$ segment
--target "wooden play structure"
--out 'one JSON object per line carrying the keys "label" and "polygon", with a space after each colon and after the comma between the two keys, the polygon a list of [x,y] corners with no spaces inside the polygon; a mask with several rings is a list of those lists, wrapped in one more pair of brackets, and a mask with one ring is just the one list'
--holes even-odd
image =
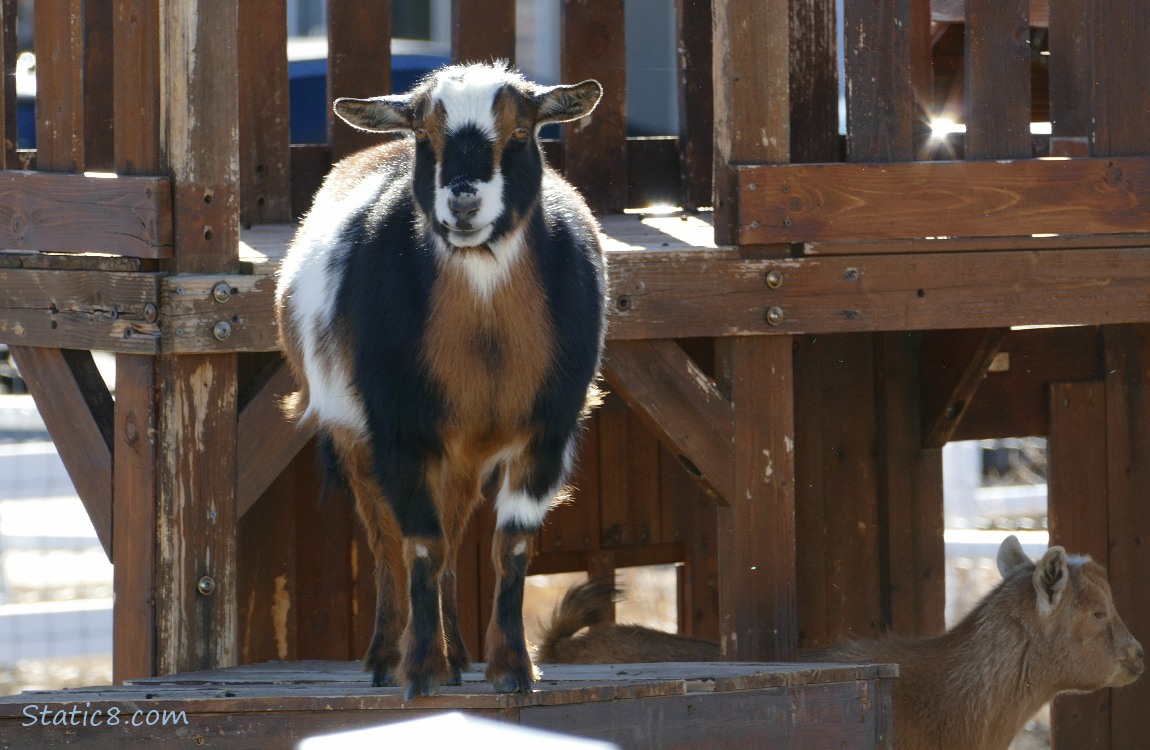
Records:
{"label": "wooden play structure", "polygon": [[[941,448],[947,440],[1034,435],[1049,437],[1051,540],[1106,563],[1118,608],[1134,636],[1149,642],[1150,488],[1150,69],[1143,54],[1150,0],[845,0],[842,15],[846,132],[840,134],[836,0],[677,0],[681,127],[676,138],[627,137],[624,0],[562,0],[562,79],[599,78],[607,93],[592,119],[567,130],[546,149],[599,213],[609,253],[612,309],[604,384],[611,393],[591,424],[579,461],[575,502],[552,513],[530,572],[607,572],[627,566],[680,562],[680,630],[721,641],[729,662],[783,661],[842,637],[939,632],[944,616]],[[372,139],[337,125],[324,147],[289,144],[285,0],[72,0],[36,3],[37,150],[15,150],[15,0],[0,0],[5,89],[0,100],[0,343],[9,344],[115,569],[115,679],[135,684],[50,700],[202,700],[198,738],[222,748],[256,735],[266,747],[305,731],[393,720],[403,707],[323,665],[360,658],[371,632],[372,563],[349,502],[323,499],[309,435],[282,421],[276,400],[294,388],[277,352],[271,305],[276,261],[328,165]],[[580,705],[582,710],[530,712],[527,699],[475,698],[470,707],[517,722],[547,714],[547,726],[644,746],[628,733],[642,717],[677,715],[685,727],[709,720],[646,702],[707,693],[717,726],[774,690],[781,707],[728,744],[849,736],[850,747],[889,747],[889,670],[691,666],[618,685],[601,673],[561,672],[531,706]],[[384,94],[389,78],[390,1],[328,2],[328,89],[331,96]],[[1055,703],[1055,748],[1135,748],[1150,731],[1150,680]],[[452,57],[515,59],[515,0],[455,1]],[[490,518],[483,514],[460,568],[461,613],[472,656],[478,659],[491,598]],[[95,371],[91,350],[116,352],[115,398]],[[20,729],[22,698],[0,700],[0,735]],[[946,115],[965,124],[965,136],[932,139],[929,120]],[[684,732],[648,738],[651,747],[693,746],[708,737]],[[274,680],[252,664],[299,661]],[[623,212],[655,201],[679,205],[675,213]],[[1031,121],[1050,121],[1050,135],[1032,135]],[[816,695],[799,716],[794,694]]]}

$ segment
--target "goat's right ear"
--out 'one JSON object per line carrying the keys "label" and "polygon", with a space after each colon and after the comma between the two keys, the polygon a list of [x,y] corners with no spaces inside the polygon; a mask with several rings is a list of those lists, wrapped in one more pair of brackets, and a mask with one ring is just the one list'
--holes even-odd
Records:
{"label": "goat's right ear", "polygon": [[1012,534],[1003,540],[997,553],[996,563],[1001,576],[1004,580],[1017,568],[1032,562],[1026,555],[1017,537]]}
{"label": "goat's right ear", "polygon": [[538,124],[566,122],[578,119],[587,115],[595,108],[603,94],[603,89],[597,80],[589,79],[580,83],[571,85],[561,85],[537,88],[535,92],[535,101],[538,108]]}
{"label": "goat's right ear", "polygon": [[1069,573],[1066,553],[1063,547],[1059,546],[1049,548],[1037,565],[1033,576],[1033,580],[1037,596],[1037,606],[1040,615],[1045,616],[1050,614],[1060,601],[1068,583]]}
{"label": "goat's right ear", "polygon": [[388,95],[368,99],[340,98],[335,100],[333,107],[336,114],[350,125],[358,129],[374,132],[385,132],[399,130],[411,130],[413,116],[411,95]]}

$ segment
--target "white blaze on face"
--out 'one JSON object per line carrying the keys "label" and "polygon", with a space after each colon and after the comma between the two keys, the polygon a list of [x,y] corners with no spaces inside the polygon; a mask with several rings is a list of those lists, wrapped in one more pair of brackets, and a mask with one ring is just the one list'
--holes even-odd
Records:
{"label": "white blaze on face", "polygon": [[[495,97],[508,80],[506,73],[482,66],[468,68],[465,78],[443,77],[430,94],[434,109],[440,104],[445,115],[444,136],[449,140],[466,128],[473,128],[493,144],[498,136],[494,112]],[[498,164],[494,164],[492,177],[486,181],[475,181],[463,186],[467,193],[479,198],[479,211],[468,220],[468,227],[457,227],[457,219],[448,208],[453,186],[445,183],[441,164],[437,163],[435,178],[435,220],[449,227],[448,242],[456,247],[472,247],[484,244],[491,237],[492,223],[503,213],[503,196],[504,180]]]}

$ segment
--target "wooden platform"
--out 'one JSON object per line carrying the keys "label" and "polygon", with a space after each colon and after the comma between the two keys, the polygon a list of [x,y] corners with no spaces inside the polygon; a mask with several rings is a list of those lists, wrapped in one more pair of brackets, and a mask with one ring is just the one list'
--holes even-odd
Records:
{"label": "wooden platform", "polygon": [[436,698],[405,702],[399,688],[371,688],[357,662],[302,661],[269,663],[132,681],[123,685],[25,693],[0,698],[0,747],[127,747],[165,742],[219,748],[289,748],[305,737],[423,717],[437,712],[454,711],[570,734],[609,740],[624,748],[879,748],[891,748],[891,684],[898,667],[885,665],[699,663],[681,664],[545,665],[538,689],[528,695],[497,695],[483,679],[481,665],[466,675],[463,687],[447,688]]}

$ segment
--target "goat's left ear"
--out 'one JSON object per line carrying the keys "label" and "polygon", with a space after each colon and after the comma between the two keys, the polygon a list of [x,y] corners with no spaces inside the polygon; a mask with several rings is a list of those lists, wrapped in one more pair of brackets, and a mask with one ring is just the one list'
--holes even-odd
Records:
{"label": "goat's left ear", "polygon": [[333,107],[336,114],[347,123],[358,129],[374,132],[384,132],[411,129],[413,117],[411,96],[405,94],[381,96],[368,99],[340,98],[335,100]]}
{"label": "goat's left ear", "polygon": [[1066,553],[1063,547],[1055,546],[1049,548],[1038,563],[1033,576],[1033,581],[1036,592],[1038,612],[1042,616],[1049,615],[1059,603],[1065,591],[1069,578],[1069,573]]}
{"label": "goat's left ear", "polygon": [[535,91],[535,101],[539,111],[538,124],[565,122],[578,119],[591,113],[599,101],[604,90],[597,80],[590,79],[577,84],[546,87],[538,87]]}

